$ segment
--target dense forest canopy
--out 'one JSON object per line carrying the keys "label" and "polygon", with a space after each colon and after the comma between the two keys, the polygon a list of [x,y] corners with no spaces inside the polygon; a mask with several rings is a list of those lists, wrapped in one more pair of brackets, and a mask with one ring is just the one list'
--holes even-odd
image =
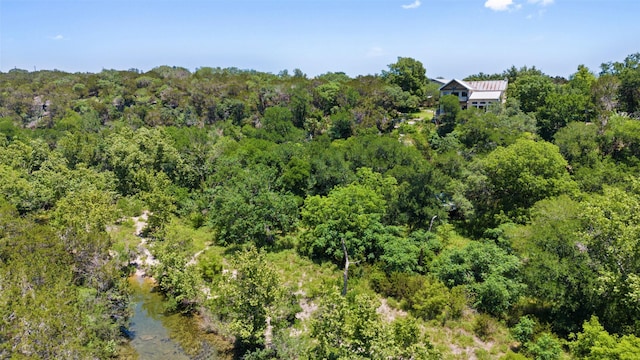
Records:
{"label": "dense forest canopy", "polygon": [[[478,73],[465,80],[508,79],[507,100],[486,110],[460,110],[455,99],[439,98],[438,84],[431,82],[421,61],[401,57],[378,75],[351,77],[339,72],[309,78],[299,70],[274,74],[234,68],[186,68],[161,66],[147,72],[106,70],[96,74],[14,70],[0,74],[0,358],[118,358],[130,314],[127,277],[131,273],[138,240],[125,239],[114,231],[145,210],[151,215],[144,233],[157,264],[148,269],[167,298],[167,310],[210,318],[208,329],[235,341],[236,356],[247,358],[327,358],[424,359],[455,358],[461,351],[438,335],[450,330],[469,334],[472,343],[499,345],[475,350],[477,357],[630,359],[640,354],[640,83],[640,54],[632,54],[622,61],[604,63],[598,74],[582,65],[567,79],[550,77],[535,67],[510,68],[499,74]],[[391,308],[398,316],[382,317],[380,308]],[[302,317],[302,305],[315,310]],[[436,108],[448,109],[433,119]],[[291,263],[306,271],[298,274]]]}

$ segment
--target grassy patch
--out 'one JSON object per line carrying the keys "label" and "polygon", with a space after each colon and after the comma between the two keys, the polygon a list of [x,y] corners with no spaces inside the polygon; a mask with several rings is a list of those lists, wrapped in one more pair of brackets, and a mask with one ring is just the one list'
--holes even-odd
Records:
{"label": "grassy patch", "polygon": [[409,115],[413,119],[418,119],[424,121],[430,121],[433,119],[434,113],[434,109],[427,108],[423,108],[418,112],[416,112]]}
{"label": "grassy patch", "polygon": [[213,241],[213,232],[207,227],[203,227],[195,229],[187,222],[174,218],[166,228],[166,237],[176,237],[186,239],[190,239],[192,248],[194,254],[207,248]]}
{"label": "grassy patch", "polygon": [[135,233],[136,231],[135,225],[131,219],[127,219],[116,225],[110,225],[108,228],[108,233],[113,243],[112,248],[116,255],[119,261],[126,264],[134,257],[141,240]]}
{"label": "grassy patch", "polygon": [[304,257],[301,257],[294,249],[289,249],[278,252],[268,253],[266,257],[270,261],[280,274],[286,287],[296,288],[304,293],[306,297],[313,298],[323,293],[325,286],[333,284],[339,284],[342,278],[340,270],[333,264],[326,262],[320,265]]}

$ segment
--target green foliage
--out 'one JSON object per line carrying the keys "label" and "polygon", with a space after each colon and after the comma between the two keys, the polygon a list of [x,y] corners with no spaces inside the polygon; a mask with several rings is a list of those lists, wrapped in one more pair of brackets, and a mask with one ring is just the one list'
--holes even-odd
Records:
{"label": "green foliage", "polygon": [[561,359],[562,353],[561,342],[557,338],[552,335],[548,333],[543,333],[536,341],[528,345],[528,351],[533,355],[534,359],[539,360],[556,360]]}
{"label": "green foliage", "polygon": [[618,115],[614,115],[609,118],[607,126],[604,132],[602,148],[604,152],[611,155],[613,159],[629,164],[637,165],[640,156],[640,138],[638,134],[640,130],[640,124],[637,120],[627,117]]}
{"label": "green foliage", "polygon": [[207,251],[199,257],[198,263],[198,267],[201,275],[204,280],[208,282],[212,282],[222,273],[223,267],[222,258],[216,253],[212,251]]}
{"label": "green foliage", "polygon": [[[0,200],[0,299],[0,358],[105,358],[115,356],[117,343],[127,306],[127,301],[122,283],[117,279],[121,275],[117,270],[118,264],[109,260],[108,245],[105,238],[95,234],[87,234],[81,238],[59,237],[51,226],[35,223],[34,219],[17,217],[17,210]],[[74,241],[82,247],[71,246]],[[72,326],[73,334],[68,333]]]}
{"label": "green foliage", "polygon": [[589,320],[584,322],[582,332],[571,335],[572,340],[569,344],[572,354],[577,358],[589,360],[602,359],[631,359],[637,356],[640,351],[640,339],[632,335],[627,335],[620,337],[609,334],[600,323],[597,317],[593,316]]}
{"label": "green foliage", "polygon": [[282,236],[294,228],[298,217],[297,201],[293,195],[278,191],[275,177],[272,170],[264,166],[254,166],[254,167],[238,170],[233,181],[213,189],[213,198],[210,205],[209,222],[217,231],[217,240],[219,244],[241,244],[251,242],[260,247],[274,245],[277,237]]}
{"label": "green foliage", "polygon": [[528,316],[523,316],[515,326],[511,330],[514,338],[523,346],[533,339],[534,332],[535,328],[535,320]]}
{"label": "green foliage", "polygon": [[423,287],[425,280],[424,276],[402,272],[393,272],[387,275],[387,274],[380,272],[374,272],[370,276],[371,285],[374,290],[388,297],[393,297],[397,300],[406,303],[408,308],[411,308],[414,295]]}
{"label": "green foliage", "polygon": [[302,134],[298,129],[294,127],[293,120],[293,115],[289,108],[277,106],[267,108],[264,113],[264,117],[262,123],[262,129],[264,132],[264,138],[274,142],[279,143],[300,139]]}
{"label": "green foliage", "polygon": [[315,258],[326,258],[340,263],[344,257],[341,243],[343,239],[352,260],[374,260],[379,252],[379,244],[386,231],[381,223],[381,219],[385,211],[385,202],[381,195],[364,185],[352,184],[347,186],[336,188],[330,192],[328,196],[312,196],[307,198],[301,211],[302,222],[309,230],[302,235],[301,251]]}
{"label": "green foliage", "polygon": [[640,107],[640,93],[638,90],[640,82],[640,53],[635,53],[626,57],[623,62],[611,62],[602,64],[602,75],[615,75],[620,81],[620,85],[618,89],[617,94],[620,100],[619,109],[628,113],[636,113]]}
{"label": "green foliage", "polygon": [[530,136],[536,132],[536,126],[535,119],[518,111],[514,114],[504,113],[496,114],[492,112],[479,112],[471,108],[460,113],[471,115],[458,123],[455,129],[455,133],[460,141],[472,154],[479,153],[487,153],[499,146],[507,146],[513,144],[518,138]]}
{"label": "green foliage", "polygon": [[163,172],[172,181],[179,180],[184,164],[182,158],[173,145],[170,137],[160,128],[147,129],[143,127],[135,131],[123,126],[118,132],[112,134],[105,139],[104,157],[107,169],[112,171],[118,179],[118,189],[122,195],[131,195],[148,189],[148,181],[142,181],[146,177],[151,177]]}
{"label": "green foliage", "polygon": [[353,116],[350,112],[346,111],[341,111],[331,115],[331,122],[332,124],[329,133],[331,139],[345,139],[349,137],[353,134]]}
{"label": "green foliage", "polygon": [[379,258],[384,264],[384,267],[387,272],[399,271],[406,272],[420,271],[422,267],[421,264],[421,254],[424,254],[424,250],[420,246],[415,240],[409,237],[404,237],[400,234],[388,233],[380,239],[381,254]]}
{"label": "green foliage", "polygon": [[526,292],[531,299],[536,299],[544,309],[555,332],[566,334],[576,330],[589,314],[595,310],[594,306],[597,300],[593,299],[592,289],[596,286],[594,282],[597,276],[595,273],[588,255],[584,250],[584,243],[578,235],[581,228],[579,217],[581,211],[580,204],[564,195],[557,198],[543,200],[534,205],[531,211],[531,221],[527,226],[519,228],[510,228],[506,234],[507,238],[513,239],[513,247],[524,261],[521,268],[523,281],[528,284]]}
{"label": "green foliage", "polygon": [[193,246],[192,239],[184,234],[178,232],[172,231],[172,227],[169,227],[161,239],[154,244],[153,252],[158,262],[153,268],[154,277],[158,283],[160,289],[168,299],[167,306],[167,311],[178,311],[184,313],[192,313],[196,311],[197,307],[202,301],[202,278],[194,265],[189,262]]}
{"label": "green foliage", "polygon": [[474,318],[473,325],[473,330],[476,336],[478,336],[481,340],[485,341],[489,341],[495,332],[497,327],[494,319],[490,316],[486,314],[480,314]]}
{"label": "green foliage", "polygon": [[436,276],[448,286],[466,285],[474,300],[474,307],[483,312],[498,315],[506,311],[518,298],[525,286],[518,279],[520,263],[518,258],[507,253],[494,244],[472,241],[462,249],[448,249],[443,251],[433,263],[431,270]]}
{"label": "green foliage", "polygon": [[250,247],[246,250],[243,250],[235,257],[231,268],[225,273],[217,291],[219,295],[214,301],[214,307],[216,311],[228,317],[231,332],[237,339],[241,347],[251,349],[265,346],[265,331],[269,322],[275,334],[283,326],[286,313],[283,312],[282,305],[286,303],[286,293],[276,272],[266,260],[263,252],[259,251],[254,247]]}
{"label": "green foliage", "polygon": [[598,134],[598,128],[593,124],[574,122],[564,127],[557,132],[554,137],[554,143],[559,147],[560,152],[563,156],[574,169],[580,166],[592,166],[599,160],[600,152]]}
{"label": "green foliage", "polygon": [[466,296],[463,287],[459,286],[449,289],[440,281],[434,278],[426,277],[424,284],[412,297],[410,301],[411,305],[411,313],[425,320],[437,319],[443,322],[447,320],[460,318],[466,304]]}
{"label": "green foliage", "polygon": [[508,92],[509,97],[513,96],[519,101],[521,110],[527,113],[534,112],[540,107],[543,106],[548,95],[554,91],[553,83],[549,77],[544,75],[527,75],[523,76],[518,76],[518,77],[510,88]]}
{"label": "green foliage", "polygon": [[388,65],[389,71],[382,71],[382,76],[388,83],[397,85],[404,91],[416,96],[421,100],[424,99],[427,82],[426,71],[423,65],[420,61],[407,57],[398,57],[398,62]]}
{"label": "green foliage", "polygon": [[377,306],[376,301],[367,294],[360,294],[347,298],[339,296],[338,291],[333,291],[324,297],[315,314],[312,324],[311,337],[316,340],[316,344],[312,350],[313,358],[336,359],[401,359],[405,358],[424,359],[440,359],[441,356],[428,341],[423,340],[415,320],[409,317],[396,320],[389,327],[382,322],[375,310]]}
{"label": "green foliage", "polygon": [[640,301],[639,295],[640,277],[636,275],[640,270],[640,261],[636,255],[640,249],[640,239],[637,235],[640,230],[637,210],[640,206],[640,198],[637,191],[637,184],[632,180],[633,191],[629,192],[622,189],[604,186],[603,195],[593,195],[584,202],[580,208],[580,219],[583,223],[580,238],[584,247],[588,253],[597,274],[595,285],[595,296],[603,300],[601,304],[604,308],[601,316],[612,329],[638,334],[637,328]]}
{"label": "green foliage", "polygon": [[594,113],[594,107],[588,92],[585,94],[581,93],[569,92],[564,93],[552,92],[546,98],[543,105],[537,109],[536,119],[537,119],[538,132],[543,139],[550,141],[558,130],[570,123],[575,122],[587,122],[591,120]]}
{"label": "green foliage", "polygon": [[475,183],[472,187],[471,197],[476,206],[476,211],[486,223],[497,220],[504,222],[509,220],[517,222],[525,222],[527,209],[531,207],[534,203],[545,198],[562,194],[572,194],[578,189],[566,169],[567,163],[555,145],[542,141],[538,142],[525,139],[519,139],[513,144],[506,147],[499,147],[480,161],[482,177],[474,179]]}
{"label": "green foliage", "polygon": [[453,131],[456,125],[456,120],[460,111],[460,105],[458,97],[454,95],[445,95],[439,99],[440,109],[442,113],[439,118],[438,134],[442,137]]}

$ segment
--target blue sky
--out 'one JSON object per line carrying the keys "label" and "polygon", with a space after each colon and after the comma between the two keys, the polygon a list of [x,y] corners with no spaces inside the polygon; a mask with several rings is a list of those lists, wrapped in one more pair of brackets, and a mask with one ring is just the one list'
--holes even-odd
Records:
{"label": "blue sky", "polygon": [[72,72],[98,72],[104,69],[138,69],[146,71],[160,65],[182,66],[194,71],[198,67],[235,67],[275,73],[296,68],[311,76],[329,72],[343,71],[352,76],[380,73],[399,56],[415,58],[424,64],[429,77],[461,78],[478,72],[491,73],[500,72],[512,66],[534,65],[549,75],[570,76],[581,63],[597,73],[601,62],[620,61],[630,54],[640,52],[640,29],[637,18],[640,13],[640,0],[296,0],[74,0],[0,0],[0,71],[5,72],[16,67],[29,70],[56,69]]}

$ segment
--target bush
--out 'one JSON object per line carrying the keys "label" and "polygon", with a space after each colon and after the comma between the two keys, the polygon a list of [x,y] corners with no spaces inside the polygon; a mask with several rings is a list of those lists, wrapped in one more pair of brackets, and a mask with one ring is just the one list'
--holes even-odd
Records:
{"label": "bush", "polygon": [[473,329],[474,333],[482,340],[485,341],[489,340],[492,336],[496,329],[496,325],[494,319],[490,316],[486,314],[480,314],[474,319]]}
{"label": "bush", "polygon": [[402,272],[394,272],[387,276],[384,272],[378,271],[374,271],[370,277],[371,285],[374,290],[375,291],[387,297],[393,297],[397,300],[407,302],[407,305],[410,309],[412,305],[412,299],[416,293],[424,286],[425,277],[420,275],[410,274]]}
{"label": "bush", "polygon": [[464,286],[455,286],[450,291],[449,301],[447,309],[448,315],[447,317],[451,319],[457,319],[461,317],[465,308],[467,304],[467,295]]}
{"label": "bush", "polygon": [[549,333],[544,333],[537,339],[535,343],[528,345],[529,352],[533,355],[536,360],[556,360],[561,358],[562,352],[560,341]]}
{"label": "bush", "polygon": [[450,291],[443,283],[433,278],[428,278],[423,287],[418,291],[411,298],[412,307],[411,308],[412,312],[417,316],[427,320],[435,319],[441,317],[446,308],[449,303],[450,297]]}
{"label": "bush", "polygon": [[513,327],[512,332],[513,336],[522,346],[528,343],[532,339],[534,331],[535,325],[535,321],[528,316],[523,316],[518,323]]}
{"label": "bush", "polygon": [[223,266],[222,262],[222,258],[217,254],[211,251],[208,251],[200,256],[200,260],[198,262],[198,268],[203,279],[208,282],[212,282],[216,277],[222,273]]}

